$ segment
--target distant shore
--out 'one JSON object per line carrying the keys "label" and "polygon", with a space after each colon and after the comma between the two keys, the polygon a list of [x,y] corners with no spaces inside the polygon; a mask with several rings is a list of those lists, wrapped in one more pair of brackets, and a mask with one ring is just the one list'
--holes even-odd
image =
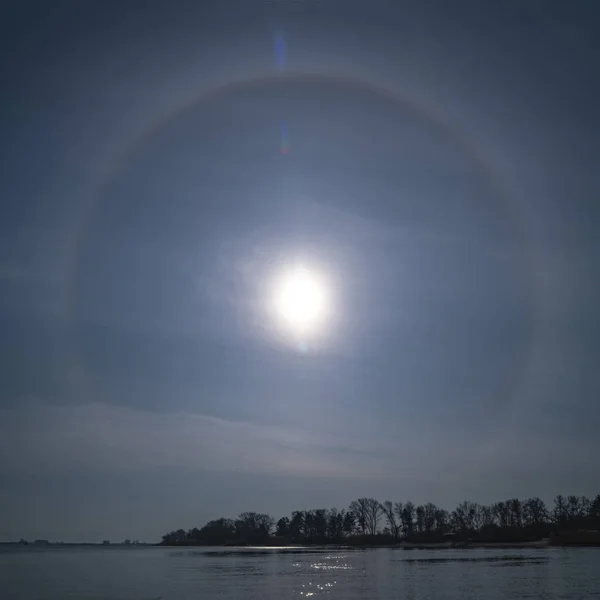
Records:
{"label": "distant shore", "polygon": [[6,546],[38,549],[61,547],[81,547],[128,548],[151,547],[158,545],[156,543],[140,542],[134,544],[117,542],[112,543],[98,542],[56,542],[46,541],[40,542],[6,541],[0,541],[0,547],[6,547]]}
{"label": "distant shore", "polygon": [[419,506],[411,502],[379,501],[372,497],[364,497],[351,501],[347,509],[325,508],[295,510],[277,520],[268,514],[249,511],[241,512],[237,518],[222,517],[208,521],[203,527],[181,528],[170,531],[162,536],[162,545],[182,547],[191,546],[248,546],[261,547],[298,545],[312,547],[325,544],[337,546],[362,547],[400,547],[409,549],[482,548],[534,548],[550,546],[600,546],[600,493],[594,499],[574,495],[554,497],[554,507],[550,510],[540,497],[531,497],[524,500],[513,498],[484,506],[472,501],[461,501],[452,512],[441,508],[430,502]]}

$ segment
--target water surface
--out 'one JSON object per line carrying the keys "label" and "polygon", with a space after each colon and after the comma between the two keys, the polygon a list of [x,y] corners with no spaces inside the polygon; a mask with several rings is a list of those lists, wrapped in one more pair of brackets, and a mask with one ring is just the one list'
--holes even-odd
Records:
{"label": "water surface", "polygon": [[558,548],[518,550],[434,550],[370,549],[365,550],[233,549],[186,549],[107,547],[55,547],[44,549],[23,547],[0,550],[0,599],[5,600],[159,600],[217,599],[226,600],[269,600],[317,598],[352,600],[381,600],[386,599],[429,600],[442,599],[479,600],[538,599],[575,600],[600,597],[600,549]]}

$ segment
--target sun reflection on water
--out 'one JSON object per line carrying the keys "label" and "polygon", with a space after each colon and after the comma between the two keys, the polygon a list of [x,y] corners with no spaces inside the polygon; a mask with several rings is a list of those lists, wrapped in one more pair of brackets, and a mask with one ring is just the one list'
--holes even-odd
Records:
{"label": "sun reflection on water", "polygon": [[352,566],[345,563],[343,564],[339,564],[333,565],[325,563],[313,563],[311,566],[312,568],[322,570],[352,570]]}
{"label": "sun reflection on water", "polygon": [[[319,556],[322,560],[313,562],[295,561],[292,566],[301,572],[311,578],[305,583],[301,584],[300,589],[296,588],[295,592],[304,597],[316,596],[325,594],[328,595],[332,593],[337,580],[327,578],[327,572],[338,571],[350,571],[354,568],[347,562],[348,556],[345,554],[328,554]],[[309,575],[309,570],[313,572],[313,576]],[[318,582],[313,578],[318,577]]]}

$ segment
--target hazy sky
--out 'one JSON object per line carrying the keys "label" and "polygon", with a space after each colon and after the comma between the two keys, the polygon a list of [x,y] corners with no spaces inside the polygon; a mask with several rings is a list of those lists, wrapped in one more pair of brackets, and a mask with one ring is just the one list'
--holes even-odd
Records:
{"label": "hazy sky", "polygon": [[[486,503],[514,496],[599,493],[600,470],[599,278],[600,20],[596,1],[414,2],[299,0],[192,2],[55,2],[5,2],[1,10],[0,335],[0,539],[34,538],[89,540],[136,538],[153,541],[168,530],[254,509],[280,516],[300,508],[345,506],[357,496],[435,503],[449,509],[464,498]],[[320,337],[301,347],[282,335],[267,309],[269,283],[281,265],[297,259],[324,272],[333,298],[333,313]],[[282,130],[290,151],[282,154]]]}

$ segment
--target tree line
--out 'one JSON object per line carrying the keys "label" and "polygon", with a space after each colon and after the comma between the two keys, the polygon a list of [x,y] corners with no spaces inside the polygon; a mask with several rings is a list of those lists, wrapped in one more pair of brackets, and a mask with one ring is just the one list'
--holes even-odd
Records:
{"label": "tree line", "polygon": [[380,502],[374,498],[360,498],[351,502],[347,509],[326,509],[298,510],[277,520],[266,513],[242,512],[236,519],[222,518],[210,521],[200,528],[178,529],[162,536],[162,545],[214,545],[284,543],[307,544],[346,543],[354,544],[412,542],[438,542],[448,538],[448,534],[467,540],[494,541],[521,541],[541,539],[557,533],[587,529],[600,529],[600,494],[592,500],[582,496],[556,496],[551,507],[547,506],[541,498],[535,497],[522,500],[515,498],[487,505],[469,501],[462,502],[450,512],[431,503],[416,505],[411,502]]}

